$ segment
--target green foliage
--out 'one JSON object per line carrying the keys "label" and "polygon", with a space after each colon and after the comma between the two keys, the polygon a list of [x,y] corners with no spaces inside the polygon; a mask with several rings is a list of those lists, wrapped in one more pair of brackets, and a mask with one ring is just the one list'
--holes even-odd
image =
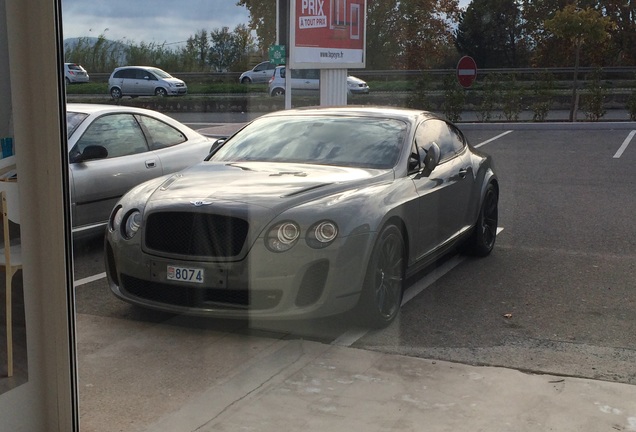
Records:
{"label": "green foliage", "polygon": [[481,84],[481,101],[477,108],[477,116],[480,121],[485,122],[490,121],[492,117],[492,112],[496,107],[496,101],[498,100],[501,89],[500,85],[501,81],[501,75],[496,73],[486,75]]}
{"label": "green foliage", "polygon": [[602,76],[602,72],[598,69],[592,73],[587,85],[587,92],[584,97],[583,101],[584,107],[586,110],[586,119],[593,121],[597,121],[607,113],[604,104],[605,98],[608,92],[604,87],[601,80]]}
{"label": "green foliage", "polygon": [[444,78],[443,85],[444,100],[442,106],[444,114],[449,121],[456,122],[461,120],[461,114],[464,108],[465,98],[465,90],[458,84],[455,74],[447,74]]}
{"label": "green foliage", "polygon": [[431,89],[431,75],[425,72],[420,75],[420,78],[416,81],[414,90],[409,95],[407,98],[406,103],[408,107],[426,110],[433,110],[433,104],[429,96]]}
{"label": "green foliage", "polygon": [[238,25],[232,32],[226,27],[210,31],[200,30],[186,41],[186,45],[181,48],[172,48],[164,44],[127,41],[128,42],[106,40],[105,32],[97,38],[82,37],[65,46],[65,61],[79,63],[90,73],[108,73],[118,66],[127,65],[149,65],[158,67],[172,73],[179,72],[205,72],[210,70],[225,71],[231,70],[242,71],[248,68],[249,58],[255,49],[253,37],[245,25]]}
{"label": "green foliage", "polygon": [[554,77],[551,73],[546,71],[539,76],[537,80],[535,80],[532,87],[533,101],[532,105],[531,105],[533,113],[533,121],[537,121],[540,122],[545,121],[553,103],[553,93],[555,85]]}
{"label": "green foliage", "polygon": [[520,113],[523,109],[523,100],[525,96],[523,88],[519,86],[515,76],[511,74],[504,76],[502,80],[502,109],[505,119],[509,121],[518,121]]}
{"label": "green foliage", "polygon": [[633,90],[628,99],[626,107],[628,111],[629,115],[631,121],[636,121],[636,90]]}
{"label": "green foliage", "polygon": [[527,41],[524,35],[522,12],[517,0],[472,0],[465,11],[461,14],[455,35],[455,43],[459,53],[473,56],[480,68],[513,67],[526,66],[528,55]]}

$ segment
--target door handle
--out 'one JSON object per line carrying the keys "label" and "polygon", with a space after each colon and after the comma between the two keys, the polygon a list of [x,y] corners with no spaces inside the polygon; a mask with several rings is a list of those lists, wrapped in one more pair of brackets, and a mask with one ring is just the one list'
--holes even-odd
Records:
{"label": "door handle", "polygon": [[466,177],[468,172],[468,168],[463,168],[459,170],[459,175],[462,179]]}
{"label": "door handle", "polygon": [[155,160],[147,160],[145,163],[146,167],[149,168],[155,168],[157,166]]}

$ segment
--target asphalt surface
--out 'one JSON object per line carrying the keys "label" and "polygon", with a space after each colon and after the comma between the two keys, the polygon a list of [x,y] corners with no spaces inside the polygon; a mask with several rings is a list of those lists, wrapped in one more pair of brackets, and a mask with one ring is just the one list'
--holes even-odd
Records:
{"label": "asphalt surface", "polygon": [[[101,239],[76,244],[76,294],[79,332],[91,330],[79,345],[81,379],[90,384],[100,373],[94,359],[103,343],[115,362],[120,354],[115,347],[120,336],[143,328],[170,352],[180,339],[214,334],[214,350],[259,350],[265,345],[303,340],[330,347],[348,348],[391,364],[409,364],[413,361],[434,362],[471,374],[480,372],[469,367],[484,366],[509,369],[535,374],[551,374],[543,383],[588,379],[601,383],[636,384],[635,296],[636,232],[633,228],[636,153],[636,143],[628,139],[636,123],[563,125],[467,124],[461,126],[471,142],[494,156],[501,183],[500,210],[500,232],[494,252],[484,260],[451,255],[409,282],[407,300],[396,323],[379,332],[356,328],[347,315],[322,320],[283,322],[240,322],[177,317],[134,308],[115,299],[108,291],[102,274]],[[99,425],[99,407],[116,396],[79,385],[85,402],[84,419]],[[234,128],[250,118],[235,118],[232,126],[210,118],[184,119],[208,132]],[[188,362],[209,359],[210,352],[195,342],[184,355]],[[636,430],[636,407],[631,407],[631,417],[608,427],[618,430]],[[194,394],[205,391],[203,383],[181,371],[178,375]],[[185,401],[189,390],[171,381],[160,392],[179,388]],[[633,393],[633,386],[625,386],[619,399]],[[202,370],[227,370],[206,362]],[[126,397],[122,398],[138,410],[143,408]],[[517,376],[510,385],[518,385],[526,379]],[[552,430],[598,430],[572,427]],[[549,430],[536,426],[519,430]],[[108,333],[98,337],[95,327]],[[454,430],[447,425],[436,430]],[[128,351],[122,361],[129,364]]]}

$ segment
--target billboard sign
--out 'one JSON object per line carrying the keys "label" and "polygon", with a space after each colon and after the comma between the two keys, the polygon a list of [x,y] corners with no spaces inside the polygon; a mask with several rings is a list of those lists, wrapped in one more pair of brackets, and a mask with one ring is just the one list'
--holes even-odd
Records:
{"label": "billboard sign", "polygon": [[318,68],[328,69],[349,68],[364,68],[366,53],[366,0],[290,0],[290,67],[295,69]]}

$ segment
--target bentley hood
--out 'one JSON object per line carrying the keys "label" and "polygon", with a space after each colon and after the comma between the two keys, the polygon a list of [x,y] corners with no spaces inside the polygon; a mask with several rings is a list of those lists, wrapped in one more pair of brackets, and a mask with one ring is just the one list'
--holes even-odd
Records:
{"label": "bentley hood", "polygon": [[379,181],[393,179],[393,171],[302,164],[250,162],[230,163],[204,162],[168,177],[152,194],[147,203],[153,206],[186,201],[188,202],[227,201],[247,203],[275,210],[281,207],[287,207],[352,188],[358,188]]}

